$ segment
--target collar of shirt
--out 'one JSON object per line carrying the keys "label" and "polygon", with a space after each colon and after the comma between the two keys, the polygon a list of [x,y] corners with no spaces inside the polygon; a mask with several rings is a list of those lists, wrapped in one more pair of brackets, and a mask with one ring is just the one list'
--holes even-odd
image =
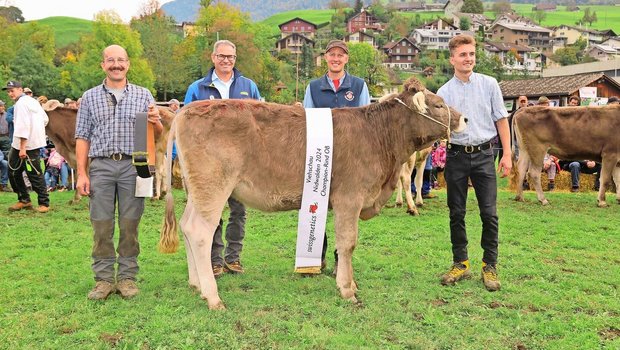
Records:
{"label": "collar of shirt", "polygon": [[227,99],[229,98],[230,88],[235,78],[233,73],[232,77],[231,78],[228,82],[225,82],[219,78],[214,70],[212,74],[212,82],[213,84],[217,89],[220,93],[222,99]]}

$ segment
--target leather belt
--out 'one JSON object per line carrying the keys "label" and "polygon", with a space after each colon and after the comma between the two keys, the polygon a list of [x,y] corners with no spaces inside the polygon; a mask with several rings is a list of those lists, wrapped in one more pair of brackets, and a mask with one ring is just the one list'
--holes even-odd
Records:
{"label": "leather belt", "polygon": [[107,157],[115,161],[128,160],[132,159],[133,158],[129,155],[120,153],[115,153]]}
{"label": "leather belt", "polygon": [[481,151],[490,149],[492,146],[490,142],[488,142],[478,145],[467,145],[467,146],[449,143],[447,147],[450,150],[456,151],[460,151],[468,154],[480,152]]}

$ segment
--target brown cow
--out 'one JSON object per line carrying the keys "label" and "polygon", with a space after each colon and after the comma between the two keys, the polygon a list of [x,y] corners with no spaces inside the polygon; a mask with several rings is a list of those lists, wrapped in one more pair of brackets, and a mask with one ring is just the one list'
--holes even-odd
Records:
{"label": "brown cow", "polygon": [[[71,168],[76,169],[77,165],[75,150],[76,145],[75,136],[75,127],[77,115],[77,110],[63,107],[61,103],[57,100],[50,100],[42,106],[48,115],[49,121],[46,127],[46,133],[48,137],[54,144],[57,150],[65,159]],[[163,173],[165,166],[164,162],[165,150],[169,130],[175,115],[168,107],[158,107],[164,128],[160,136],[156,141],[156,192],[154,198],[160,198],[161,185],[163,182]],[[76,190],[72,203],[79,201],[81,196]]]}
{"label": "brown cow", "polygon": [[[192,102],[176,117],[168,147],[170,153],[172,139],[176,138],[179,157],[188,196],[187,204],[180,224],[184,235],[188,262],[189,284],[198,289],[211,309],[225,308],[219,296],[211,264],[211,249],[212,239],[227,199],[231,196],[248,206],[264,211],[299,210],[301,205],[306,149],[306,133],[305,110],[298,106],[290,106],[247,100],[214,100]],[[333,110],[333,157],[331,191],[329,201],[335,215],[336,248],[339,256],[336,281],[342,297],[355,302],[356,285],[354,281],[351,260],[358,233],[358,218],[368,219],[376,215],[393,193],[401,166],[415,150],[426,148],[439,138],[447,136],[448,124],[453,131],[460,131],[465,127],[464,118],[457,112],[448,108],[441,98],[425,89],[413,78],[405,83],[404,92],[386,101],[360,108],[341,108]],[[174,252],[178,243],[172,193],[166,196],[166,215],[159,249],[164,252]]]}
{"label": "brown cow", "polygon": [[[433,147],[427,147],[429,148],[414,152],[402,166],[396,189],[396,196],[395,207],[402,207],[403,201],[402,196],[403,188],[404,186],[405,197],[407,205],[407,213],[415,216],[419,215],[418,206],[423,206],[422,192],[424,168],[426,164],[427,158],[431,153]],[[411,189],[411,177],[414,168],[416,170],[415,185],[417,190],[415,203],[413,200]]]}
{"label": "brown cow", "polygon": [[[513,119],[513,123],[519,147],[519,158],[516,174],[517,184],[522,184],[527,170],[534,183],[538,199],[543,205],[547,205],[548,201],[544,196],[540,181],[540,177],[544,156],[546,152],[561,159],[587,159],[602,162],[598,206],[603,207],[607,206],[605,198],[606,187],[610,184],[612,175],[617,186],[617,200],[620,204],[620,139],[616,133],[620,127],[620,106],[588,107],[565,107],[559,108],[535,106],[519,109]],[[517,190],[515,200],[523,201],[523,191],[522,186],[516,186]]]}

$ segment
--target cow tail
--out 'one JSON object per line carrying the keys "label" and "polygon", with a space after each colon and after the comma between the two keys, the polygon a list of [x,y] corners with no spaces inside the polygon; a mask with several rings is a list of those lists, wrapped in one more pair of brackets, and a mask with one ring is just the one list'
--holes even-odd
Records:
{"label": "cow tail", "polygon": [[159,251],[163,253],[175,253],[178,249],[179,243],[179,239],[177,231],[177,221],[174,208],[174,198],[171,184],[172,182],[172,151],[173,143],[176,137],[176,123],[175,123],[178,116],[172,122],[167,143],[167,155],[165,167],[165,182],[169,190],[165,198],[166,202],[165,209],[165,213],[160,234]]}
{"label": "cow tail", "polygon": [[516,151],[518,146],[517,143],[518,133],[516,121],[516,116],[519,111],[519,109],[513,113],[511,120],[511,125],[510,129],[511,133],[510,137],[511,141],[512,165],[513,164],[511,173],[509,177],[509,187],[517,189],[516,184],[519,174],[517,163],[517,156]]}

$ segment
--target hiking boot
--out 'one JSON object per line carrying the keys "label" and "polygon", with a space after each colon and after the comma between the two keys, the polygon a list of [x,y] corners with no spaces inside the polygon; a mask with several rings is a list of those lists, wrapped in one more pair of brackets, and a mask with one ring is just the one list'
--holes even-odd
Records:
{"label": "hiking boot", "polygon": [[0,185],[0,191],[3,192],[13,192],[12,189],[11,189],[6,185]]}
{"label": "hiking boot", "polygon": [[128,279],[123,279],[123,280],[118,283],[117,283],[116,287],[117,289],[117,293],[120,293],[121,297],[125,299],[129,299],[134,297],[135,296],[139,293],[139,290],[134,280]]}
{"label": "hiking boot", "polygon": [[441,281],[441,285],[454,285],[458,281],[462,279],[469,278],[471,275],[470,264],[469,259],[461,262],[455,262],[447,273],[442,276]]}
{"label": "hiking boot", "polygon": [[61,186],[57,188],[58,192],[62,192],[67,191],[67,188],[63,186]]}
{"label": "hiking boot", "polygon": [[49,212],[49,208],[48,206],[40,205],[39,207],[35,209],[37,212],[41,213],[45,213]]}
{"label": "hiking boot", "polygon": [[242,266],[239,261],[236,261],[231,263],[225,262],[225,266],[224,268],[225,272],[229,272],[235,274],[239,274],[244,273],[244,270]]}
{"label": "hiking boot", "polygon": [[104,300],[111,294],[115,291],[115,286],[111,283],[107,281],[97,281],[95,287],[90,291],[88,295],[88,299],[93,300]]}
{"label": "hiking boot", "polygon": [[548,185],[548,191],[554,191],[555,187],[555,183],[553,182],[549,182]]}
{"label": "hiking boot", "polygon": [[498,278],[496,267],[495,265],[485,264],[487,263],[483,262],[482,271],[481,273],[482,279],[486,289],[489,291],[497,291],[501,289],[501,284]]}
{"label": "hiking boot", "polygon": [[424,199],[432,199],[437,197],[437,195],[430,193],[426,194],[423,194],[422,197]]}
{"label": "hiking boot", "polygon": [[579,187],[572,187],[571,190],[571,192],[579,192]]}
{"label": "hiking boot", "polygon": [[22,202],[17,202],[17,203],[13,205],[8,208],[9,211],[19,211],[23,209],[32,209],[32,203],[30,202],[26,203]]}
{"label": "hiking boot", "polygon": [[224,268],[223,266],[218,264],[219,265],[213,265],[212,268],[214,277],[217,278],[224,274]]}

